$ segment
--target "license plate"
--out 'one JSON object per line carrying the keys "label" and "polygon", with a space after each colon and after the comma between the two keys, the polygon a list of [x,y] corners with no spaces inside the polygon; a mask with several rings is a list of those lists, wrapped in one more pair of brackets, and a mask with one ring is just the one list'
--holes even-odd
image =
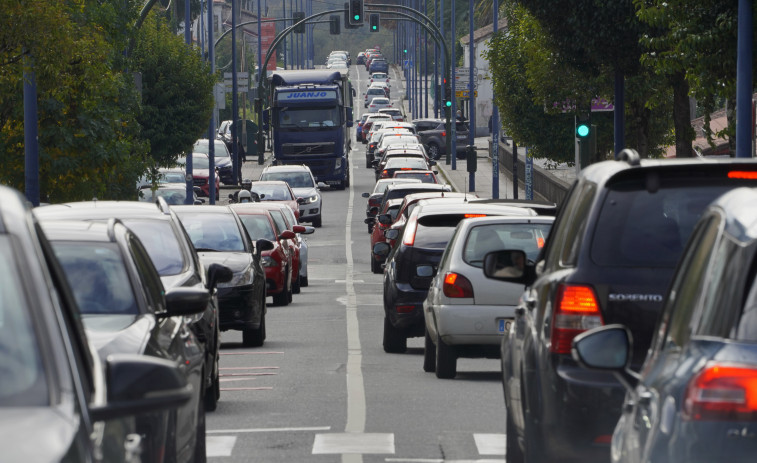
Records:
{"label": "license plate", "polygon": [[500,333],[504,333],[508,331],[513,320],[509,319],[499,319],[498,322],[498,332]]}

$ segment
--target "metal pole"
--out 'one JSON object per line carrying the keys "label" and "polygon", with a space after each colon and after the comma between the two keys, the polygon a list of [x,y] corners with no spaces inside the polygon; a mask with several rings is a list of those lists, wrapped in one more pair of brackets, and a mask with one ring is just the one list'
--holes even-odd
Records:
{"label": "metal pole", "polygon": [[[284,38],[283,47],[283,57],[284,69],[287,69],[287,43],[286,38]],[[286,18],[286,0],[282,0],[282,3],[283,17]],[[285,21],[284,26],[284,28],[288,27],[287,23]],[[263,123],[259,120],[259,124]]]}
{"label": "metal pole", "polygon": [[[187,152],[185,157],[186,161],[185,168],[185,185],[186,191],[185,204],[193,204],[194,191],[193,193],[194,183],[192,179],[193,169],[192,151]],[[190,0],[184,0],[184,30],[185,42],[187,46],[191,46],[190,4]],[[214,182],[214,172],[210,171],[208,182]],[[214,183],[210,183],[209,196],[213,195],[213,187]],[[212,139],[210,139],[210,143],[212,143]]]}
{"label": "metal pole", "polygon": [[[434,117],[437,118],[439,117],[439,108],[440,94],[439,90],[440,85],[439,80],[439,48],[438,44],[435,44],[434,51],[434,80],[433,78],[434,86]],[[435,14],[435,19],[438,23],[439,19],[438,1],[434,0]]]}
{"label": "metal pole", "polygon": [[752,71],[753,33],[752,29],[753,25],[753,2],[749,0],[739,0],[738,7],[738,30],[737,69],[736,120],[736,157],[743,158],[751,157],[751,145],[750,140],[752,129],[751,107],[753,78]]}
{"label": "metal pole", "polygon": [[[492,199],[499,199],[499,129],[500,125],[499,120],[499,111],[493,94],[493,106],[491,128],[492,126]],[[492,41],[497,34],[498,26],[498,0],[494,0],[493,5],[493,30]]]}
{"label": "metal pole", "polygon": [[[469,2],[469,144],[475,146],[476,124],[475,97],[475,87],[476,77],[474,72],[475,68],[475,54],[474,31],[474,2]],[[475,191],[475,172],[469,172],[469,192]],[[477,156],[475,149],[471,154]]]}
{"label": "metal pole", "polygon": [[[424,102],[423,105],[423,117],[428,118],[428,65],[427,61],[428,55],[428,33],[424,29],[424,38],[421,52],[423,68],[422,76],[423,90],[422,94]],[[423,0],[422,12],[427,15],[427,0]]]}
{"label": "metal pole", "polygon": [[236,12],[238,0],[231,0],[232,12],[232,115],[231,119],[232,123],[231,129],[232,135],[233,164],[234,168],[233,177],[233,182],[239,185],[239,173],[241,169],[238,148],[238,97],[237,74],[237,64],[236,31],[237,19]]}
{"label": "metal pole", "polygon": [[624,133],[624,73],[619,69],[615,69],[615,85],[614,122],[614,142],[615,158],[625,148]]}
{"label": "metal pole", "polygon": [[[213,33],[214,29],[214,3],[212,0],[207,2],[208,6],[208,18],[207,22],[208,28],[208,59],[210,63],[210,71],[211,75],[215,75],[215,65]],[[211,113],[208,132],[209,148],[209,181],[211,176],[215,171],[215,150],[214,146],[215,134],[215,109]],[[209,195],[209,205],[215,205],[215,195]],[[214,98],[216,94],[214,87]],[[214,99],[214,106],[215,104],[215,97]]]}
{"label": "metal pole", "polygon": [[257,0],[258,20],[257,25],[258,41],[257,39],[258,45],[257,49],[258,53],[257,61],[258,67],[258,76],[257,74],[258,82],[264,74],[262,67],[262,44],[261,9],[261,0]]}
{"label": "metal pole", "polygon": [[25,59],[26,69],[23,74],[24,125],[25,172],[25,193],[26,199],[36,207],[40,205],[39,164],[38,125],[37,90],[35,73],[31,70],[30,59]]}
{"label": "metal pole", "polygon": [[513,138],[513,164],[512,168],[513,178],[513,199],[518,199],[518,159],[517,144]]}
{"label": "metal pole", "polygon": [[[450,61],[451,71],[451,92],[455,92],[456,72],[456,46],[457,42],[456,35],[456,4],[455,0],[451,0],[451,16],[450,20],[451,24],[451,57]],[[452,116],[455,120],[455,124],[452,124],[450,133],[451,139],[452,170],[457,170],[456,135],[457,105],[456,98],[451,95],[452,109]]]}

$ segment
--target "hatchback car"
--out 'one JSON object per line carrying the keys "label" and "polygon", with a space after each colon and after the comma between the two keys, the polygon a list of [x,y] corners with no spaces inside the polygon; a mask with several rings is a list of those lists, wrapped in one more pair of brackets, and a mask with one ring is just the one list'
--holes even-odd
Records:
{"label": "hatchback car", "polygon": [[[510,217],[502,216],[465,219],[460,222],[442,256],[435,276],[430,285],[428,295],[423,304],[426,330],[423,369],[428,372],[435,372],[438,378],[453,378],[456,374],[458,357],[500,358],[501,337],[515,318],[515,308],[524,288],[521,284],[497,282],[485,277],[483,268],[484,258],[490,252],[516,248],[526,251],[526,259],[534,261],[546,242],[554,217]],[[520,260],[521,269],[526,261]],[[431,267],[425,272],[434,272]]]}
{"label": "hatchback car", "polygon": [[745,462],[753,460],[757,450],[757,443],[750,435],[757,425],[757,327],[757,282],[755,276],[757,226],[753,216],[757,192],[754,188],[742,188],[726,193],[709,206],[694,229],[674,275],[642,369],[638,373],[630,369],[636,346],[629,327],[619,324],[597,328],[574,338],[572,357],[583,365],[614,374],[626,387],[623,410],[613,432],[610,455],[612,461],[633,463],[650,461],[681,462]]}
{"label": "hatchback car", "polygon": [[259,197],[260,201],[271,202],[280,202],[286,205],[292,210],[296,217],[299,217],[299,212],[300,203],[305,200],[298,201],[298,198],[288,183],[282,180],[262,180],[253,182],[250,189],[251,193],[255,194]]}
{"label": "hatchback car", "polygon": [[[404,122],[404,117],[402,111],[398,108],[383,108],[378,111],[381,114],[389,114],[395,122]],[[414,125],[412,130],[415,130]]]}
{"label": "hatchback car", "polygon": [[274,248],[269,240],[259,239],[253,244],[238,216],[227,206],[172,206],[185,228],[203,264],[209,266],[217,262],[231,269],[233,275],[229,282],[218,283],[219,321],[221,332],[232,329],[242,331],[244,346],[262,346],[266,337],[265,317],[266,313],[266,295],[265,272],[262,266],[261,252]]}
{"label": "hatchback car", "polygon": [[620,160],[597,163],[583,169],[564,201],[539,259],[521,279],[501,276],[502,280],[526,284],[528,288],[516,311],[515,321],[502,338],[502,374],[507,411],[508,455],[526,454],[525,459],[577,461],[610,458],[610,443],[613,430],[623,412],[625,388],[612,374],[582,369],[571,356],[571,341],[582,332],[601,325],[624,324],[631,330],[634,342],[631,368],[638,372],[649,349],[666,291],[686,241],[705,207],[723,193],[740,186],[757,185],[757,164],[752,160],[642,160],[630,149],[620,153]]}
{"label": "hatchback car", "polygon": [[370,102],[368,106],[368,110],[372,112],[378,112],[378,110],[386,108],[391,108],[393,105],[390,99],[386,97],[374,97]]}
{"label": "hatchback car", "polygon": [[378,211],[371,235],[370,244],[370,253],[371,269],[372,273],[382,273],[383,270],[381,265],[384,261],[384,256],[378,256],[373,252],[373,248],[376,243],[386,241],[384,233],[394,221],[398,213],[403,200],[402,198],[398,198],[386,202],[383,206],[382,210]]}
{"label": "hatchback car", "polygon": [[294,269],[292,263],[292,251],[285,241],[297,239],[293,231],[287,230],[280,231],[276,225],[269,209],[257,207],[251,203],[230,205],[231,209],[238,215],[252,240],[265,239],[273,243],[273,249],[263,252],[261,257],[266,276],[266,286],[267,294],[272,296],[274,305],[284,306],[289,304],[292,300],[292,285]]}
{"label": "hatchback car", "polygon": [[368,108],[372,101],[376,98],[381,98],[386,99],[386,92],[381,88],[377,88],[375,87],[367,89],[364,95],[364,108]]}
{"label": "hatchback car", "polygon": [[435,161],[427,161],[423,158],[419,157],[395,157],[388,159],[388,160],[381,170],[377,170],[376,173],[377,178],[392,178],[397,171],[416,170],[428,170],[431,166],[435,165]]}
{"label": "hatchback car", "polygon": [[368,220],[374,218],[378,212],[379,205],[384,193],[389,185],[404,183],[421,183],[420,180],[414,179],[381,179],[377,181],[371,193],[366,192],[362,194],[362,197],[367,198],[366,217],[366,222],[368,225],[368,233],[372,232],[374,224],[374,220]]}
{"label": "hatchback car", "polygon": [[[216,139],[213,144],[214,148],[214,164],[220,180],[223,184],[228,185],[233,184],[233,163],[231,154],[224,140]],[[203,153],[209,156],[209,143],[208,139],[200,139],[195,142],[192,152]]]}
{"label": "hatchback car", "polygon": [[268,166],[263,169],[260,178],[261,181],[267,181],[271,180],[284,181],[290,186],[296,198],[299,208],[298,220],[301,222],[308,222],[313,224],[317,228],[322,226],[322,197],[320,191],[320,187],[326,187],[326,184],[316,182],[309,167],[305,165],[282,165],[280,166]]}
{"label": "hatchback car", "polygon": [[363,125],[361,133],[361,140],[364,144],[367,143],[369,134],[373,123],[377,120],[382,120],[391,121],[392,119],[390,115],[386,114],[373,113],[367,117]]}
{"label": "hatchback car", "polygon": [[393,178],[397,178],[401,179],[408,178],[420,179],[422,183],[439,183],[437,176],[437,171],[427,170],[404,170],[400,171],[395,171]]}
{"label": "hatchback car", "polygon": [[134,424],[135,414],[158,413],[186,404],[193,394],[175,362],[146,356],[115,354],[101,361],[85,332],[77,304],[64,273],[26,198],[16,190],[0,185],[0,294],[0,343],[4,352],[15,352],[0,357],[0,426],[4,430],[0,435],[4,462],[61,461],[124,461],[128,463],[143,461],[148,450]]}
{"label": "hatchback car", "polygon": [[[408,337],[424,336],[425,326],[423,310],[422,306],[443,253],[459,222],[466,218],[494,215],[505,215],[526,217],[538,215],[533,210],[519,207],[463,203],[454,199],[449,201],[439,200],[431,204],[424,204],[422,200],[410,215],[398,240],[390,255],[390,246],[386,243],[377,243],[374,248],[374,254],[387,257],[383,281],[383,303],[385,315],[384,321],[383,344],[385,352],[392,353],[406,352]],[[427,184],[421,186],[433,186]]]}
{"label": "hatchback car", "polygon": [[191,400],[175,411],[140,415],[136,422],[137,429],[145,434],[145,458],[154,460],[165,454],[170,460],[183,461],[205,456],[205,398],[204,347],[192,331],[186,317],[204,311],[210,297],[207,290],[198,288],[174,288],[166,292],[151,258],[137,236],[117,219],[110,219],[107,223],[87,221],[42,221],[42,227],[64,272],[80,312],[83,324],[101,359],[105,361],[114,354],[146,355],[180,363],[185,380],[194,389]]}
{"label": "hatchback car", "polygon": [[185,287],[204,289],[211,294],[203,314],[192,318],[190,326],[195,335],[203,345],[205,356],[205,408],[209,411],[215,410],[220,396],[219,362],[220,340],[218,305],[215,285],[230,278],[229,270],[218,263],[207,268],[202,265],[197,254],[178,217],[165,201],[157,200],[158,205],[126,201],[88,201],[59,204],[36,208],[33,213],[43,221],[64,220],[80,220],[106,222],[111,218],[118,218],[139,238],[157,269],[164,287],[168,290]]}

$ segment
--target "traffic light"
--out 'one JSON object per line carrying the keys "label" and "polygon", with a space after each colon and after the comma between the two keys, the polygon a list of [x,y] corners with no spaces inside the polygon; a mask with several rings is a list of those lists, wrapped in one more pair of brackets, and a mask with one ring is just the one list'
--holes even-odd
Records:
{"label": "traffic light", "polygon": [[360,25],[355,25],[351,24],[350,15],[350,2],[344,2],[344,28],[347,29],[355,29],[360,27]]}
{"label": "traffic light", "polygon": [[451,109],[452,103],[452,93],[450,84],[447,80],[446,78],[443,79],[444,89],[444,106]]}
{"label": "traffic light", "polygon": [[339,35],[340,33],[340,25],[339,16],[337,15],[330,15],[330,34],[335,35]]}
{"label": "traffic light", "polygon": [[349,20],[350,24],[355,25],[361,26],[364,22],[363,13],[363,0],[349,0]]}
{"label": "traffic light", "polygon": [[[295,24],[305,18],[305,13],[303,12],[293,12],[292,15],[293,20],[293,24]],[[305,28],[304,23],[294,28],[294,33],[296,33],[301,34],[305,32]]]}
{"label": "traffic light", "polygon": [[591,132],[591,112],[579,112],[576,116],[575,132],[575,136],[580,139],[586,139],[590,136]]}
{"label": "traffic light", "polygon": [[369,16],[370,32],[377,32],[379,31],[379,27],[380,15],[377,13],[371,13]]}

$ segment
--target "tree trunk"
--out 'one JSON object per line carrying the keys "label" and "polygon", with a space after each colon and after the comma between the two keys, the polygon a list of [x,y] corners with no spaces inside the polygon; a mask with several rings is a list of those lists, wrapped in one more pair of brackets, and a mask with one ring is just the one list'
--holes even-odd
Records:
{"label": "tree trunk", "polygon": [[690,114],[689,86],[682,71],[672,77],[674,104],[673,112],[675,132],[676,157],[686,158],[690,158],[694,156],[694,152],[692,146],[692,142],[694,138],[694,132],[691,126]]}

